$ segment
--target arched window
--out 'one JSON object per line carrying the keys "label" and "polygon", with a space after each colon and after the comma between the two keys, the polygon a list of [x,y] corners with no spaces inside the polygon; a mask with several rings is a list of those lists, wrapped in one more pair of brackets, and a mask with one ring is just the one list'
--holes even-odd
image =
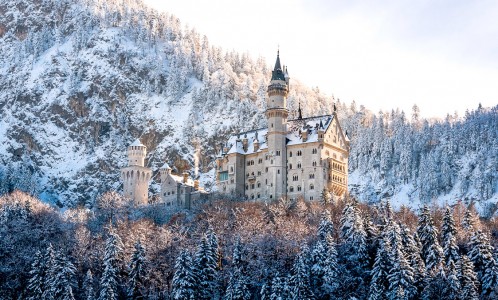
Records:
{"label": "arched window", "polygon": [[292,186],[289,187],[289,192],[294,192],[294,187]]}
{"label": "arched window", "polygon": [[249,188],[249,185],[247,183],[246,185],[246,190],[250,189]]}
{"label": "arched window", "polygon": [[301,162],[298,162],[297,167],[299,169],[302,167]]}
{"label": "arched window", "polygon": [[314,185],[312,184],[310,184],[310,190],[314,190]]}
{"label": "arched window", "polygon": [[259,188],[261,187],[261,183],[259,181],[257,184],[258,189]]}
{"label": "arched window", "polygon": [[298,181],[299,179],[298,180],[298,175],[296,174],[294,174],[292,178],[293,178],[293,181]]}
{"label": "arched window", "polygon": [[292,164],[289,164],[289,169],[292,169]]}
{"label": "arched window", "polygon": [[289,157],[292,157],[293,154],[291,150],[289,153]]}
{"label": "arched window", "polygon": [[297,191],[301,191],[301,186],[298,185],[297,187]]}
{"label": "arched window", "polygon": [[315,168],[317,166],[317,162],[315,161],[314,160],[312,164]]}

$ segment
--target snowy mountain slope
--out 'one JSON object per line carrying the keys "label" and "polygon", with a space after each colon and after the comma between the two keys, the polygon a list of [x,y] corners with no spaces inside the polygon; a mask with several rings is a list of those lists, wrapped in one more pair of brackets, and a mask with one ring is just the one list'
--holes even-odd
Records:
{"label": "snowy mountain slope", "polygon": [[[182,27],[179,20],[171,15],[161,14],[144,6],[140,1],[118,1],[64,0],[28,1],[10,0],[0,2],[0,144],[0,174],[2,191],[18,188],[40,195],[46,200],[69,206],[92,203],[97,195],[107,190],[120,188],[117,169],[125,164],[126,146],[138,136],[149,149],[148,163],[154,170],[166,160],[180,169],[193,169],[195,148],[200,150],[200,170],[205,173],[209,170],[217,149],[230,132],[264,126],[263,110],[269,71],[262,59],[254,61],[246,55],[224,52],[219,48],[211,46],[206,37],[202,37],[194,30]],[[293,111],[299,99],[304,105],[306,114],[331,112],[331,101],[317,91],[303,86],[293,79],[293,89],[288,103]]]}

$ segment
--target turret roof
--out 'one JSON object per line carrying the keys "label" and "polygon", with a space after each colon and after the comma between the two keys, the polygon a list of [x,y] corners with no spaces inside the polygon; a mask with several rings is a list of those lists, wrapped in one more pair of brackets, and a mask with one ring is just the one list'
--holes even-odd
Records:
{"label": "turret roof", "polygon": [[139,141],[141,140],[137,139],[129,146],[141,146],[146,147]]}
{"label": "turret roof", "polygon": [[285,76],[282,69],[279,56],[279,50],[277,53],[277,57],[274,69],[272,72],[272,75],[271,80],[280,80],[285,81]]}
{"label": "turret roof", "polygon": [[171,171],[171,167],[166,163],[164,163],[164,165],[159,169],[170,169]]}

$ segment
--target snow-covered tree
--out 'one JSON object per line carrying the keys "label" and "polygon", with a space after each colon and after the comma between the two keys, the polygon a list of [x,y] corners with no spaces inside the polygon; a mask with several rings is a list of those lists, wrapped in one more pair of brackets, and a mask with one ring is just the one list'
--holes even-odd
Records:
{"label": "snow-covered tree", "polygon": [[147,275],[145,254],[145,250],[140,241],[137,241],[134,246],[134,251],[129,264],[128,281],[127,295],[128,299],[143,299],[146,297],[145,286],[144,286],[147,279]]}
{"label": "snow-covered tree", "polygon": [[303,253],[303,250],[298,256],[295,261],[293,267],[293,275],[291,281],[292,288],[291,293],[292,294],[291,299],[300,300],[304,300],[315,299],[310,282],[310,272],[309,267],[306,263],[306,257],[307,253]]}
{"label": "snow-covered tree", "polygon": [[421,255],[424,260],[428,273],[438,269],[439,265],[442,261],[443,254],[437,238],[438,234],[437,230],[433,223],[429,208],[425,205],[422,210],[419,220],[417,231],[422,247],[421,251]]}
{"label": "snow-covered tree", "polygon": [[391,261],[389,256],[390,248],[389,243],[386,237],[383,237],[379,242],[375,259],[374,264],[370,273],[371,277],[369,292],[368,297],[369,300],[380,300],[387,299],[389,284],[388,276],[391,269]]}
{"label": "snow-covered tree", "polygon": [[83,299],[86,300],[95,300],[95,294],[93,285],[94,285],[93,281],[93,277],[92,273],[90,269],[88,269],[83,283],[84,297]]}
{"label": "snow-covered tree", "polygon": [[27,288],[28,295],[28,299],[42,299],[43,294],[46,288],[45,284],[47,275],[48,268],[46,264],[45,256],[42,252],[38,251],[34,254],[34,259],[31,265],[31,268],[29,272],[30,277]]}
{"label": "snow-covered tree", "polygon": [[445,212],[443,219],[442,230],[441,229],[443,252],[446,265],[450,263],[450,260],[456,263],[459,259],[458,247],[456,243],[456,236],[457,232],[455,224],[452,213],[447,206]]}
{"label": "snow-covered tree", "polygon": [[104,264],[103,272],[100,281],[100,289],[99,300],[111,300],[118,299],[119,293],[119,258],[123,249],[122,241],[117,233],[111,228],[109,231],[109,234],[105,244],[103,264]]}
{"label": "snow-covered tree", "polygon": [[195,257],[194,270],[194,274],[198,281],[198,288],[199,292],[197,296],[200,299],[212,299],[216,293],[217,277],[217,248],[214,248],[214,234],[203,235],[201,240]]}
{"label": "snow-covered tree", "polygon": [[479,299],[478,293],[479,289],[479,284],[476,273],[474,270],[474,266],[471,260],[467,256],[463,255],[460,261],[460,267],[461,271],[460,278],[461,286],[462,290],[461,299],[466,299],[475,300]]}
{"label": "snow-covered tree", "polygon": [[193,262],[189,252],[185,250],[180,253],[176,260],[175,267],[175,272],[173,277],[172,288],[173,286],[172,296],[174,300],[186,299],[191,300],[196,299],[196,293],[198,292],[197,279],[195,276],[193,269]]}

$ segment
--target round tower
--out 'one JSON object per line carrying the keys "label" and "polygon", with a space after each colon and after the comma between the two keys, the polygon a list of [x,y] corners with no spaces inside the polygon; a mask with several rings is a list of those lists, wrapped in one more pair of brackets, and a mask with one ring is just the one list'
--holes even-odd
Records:
{"label": "round tower", "polygon": [[289,75],[282,69],[279,56],[279,52],[277,52],[277,57],[270,83],[268,87],[267,109],[265,113],[268,124],[268,133],[267,137],[268,147],[268,151],[271,158],[269,168],[269,178],[273,183],[273,187],[270,192],[270,198],[277,199],[286,195],[287,186],[286,157],[287,153],[286,148],[287,122],[288,115],[287,104],[287,97],[289,89]]}
{"label": "round tower", "polygon": [[134,200],[135,204],[142,205],[148,203],[148,193],[149,183],[152,173],[150,169],[145,167],[144,164],[146,153],[146,147],[138,139],[127,148],[128,159],[128,166],[121,170],[121,175],[123,182],[124,197]]}

